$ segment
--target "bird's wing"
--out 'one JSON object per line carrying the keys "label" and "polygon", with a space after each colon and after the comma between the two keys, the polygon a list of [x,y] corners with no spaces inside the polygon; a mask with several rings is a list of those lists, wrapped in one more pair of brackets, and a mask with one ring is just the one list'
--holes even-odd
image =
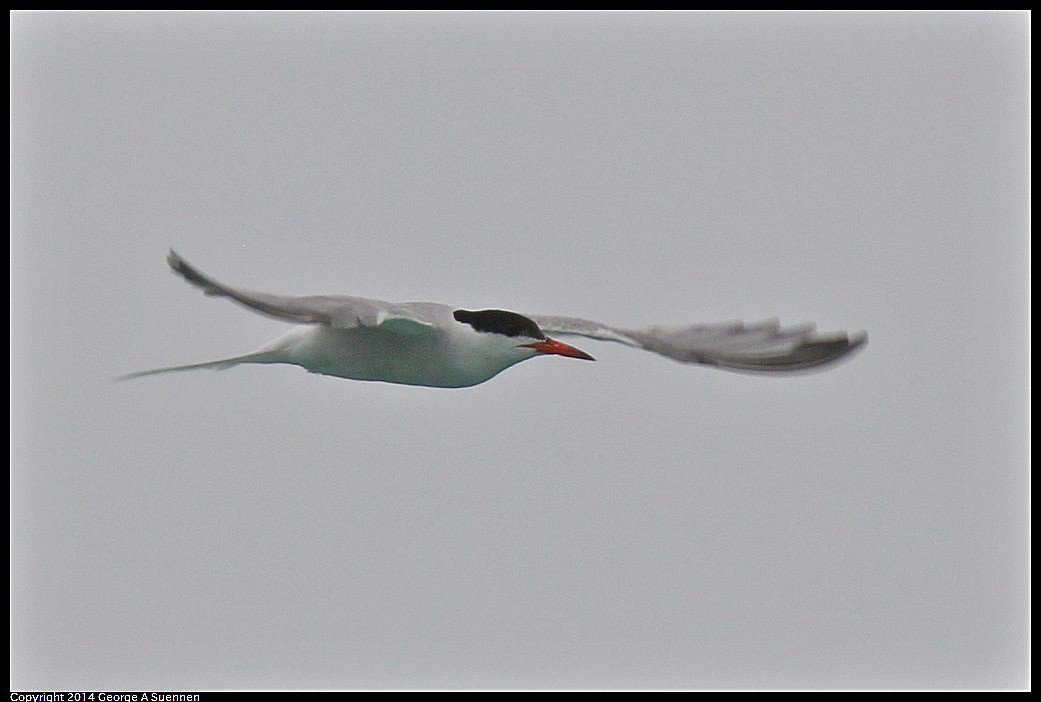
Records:
{"label": "bird's wing", "polygon": [[364,298],[341,295],[326,295],[293,297],[245,290],[225,285],[202,273],[171,249],[166,259],[173,271],[195,286],[202,288],[206,295],[227,297],[250,309],[283,321],[307,324],[322,324],[338,328],[379,327],[392,332],[410,334],[434,330],[434,319],[415,305],[403,306]]}
{"label": "bird's wing", "polygon": [[571,335],[616,342],[657,353],[684,363],[703,364],[736,371],[755,372],[788,372],[812,369],[841,359],[866,343],[867,337],[865,332],[819,334],[812,323],[783,328],[776,319],[748,324],[740,322],[679,326],[654,326],[639,330],[627,330],[583,319],[555,316],[531,316],[541,329],[549,335]]}

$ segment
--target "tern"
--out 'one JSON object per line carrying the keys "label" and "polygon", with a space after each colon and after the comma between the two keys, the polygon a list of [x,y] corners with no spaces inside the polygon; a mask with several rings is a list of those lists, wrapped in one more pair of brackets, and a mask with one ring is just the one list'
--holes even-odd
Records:
{"label": "tern", "polygon": [[466,309],[438,303],[422,302],[393,303],[346,295],[288,296],[256,292],[225,285],[204,274],[171,249],[166,259],[171,269],[208,295],[228,298],[256,312],[298,325],[286,334],[251,353],[208,362],[151,369],[121,376],[120,380],[177,371],[229,368],[241,364],[294,364],[314,373],[348,379],[456,389],[481,384],[513,365],[538,356],[552,355],[594,361],[588,353],[547,335],[576,336],[643,349],[688,364],[700,364],[733,371],[778,374],[805,371],[830,364],[845,357],[866,343],[866,332],[817,334],[812,323],[783,328],[776,319],[750,324],[738,322],[677,326],[658,326],[629,330],[574,317],[529,315],[501,309]]}

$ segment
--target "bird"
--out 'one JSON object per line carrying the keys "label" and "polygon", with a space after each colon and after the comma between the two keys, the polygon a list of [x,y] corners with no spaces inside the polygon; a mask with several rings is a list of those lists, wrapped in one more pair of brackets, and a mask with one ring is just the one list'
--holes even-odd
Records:
{"label": "bird", "polygon": [[432,302],[393,303],[348,295],[289,296],[257,292],[226,285],[205,274],[171,249],[166,260],[172,271],[210,296],[227,298],[255,312],[296,325],[286,334],[250,353],[207,362],[150,369],[120,376],[117,380],[199,369],[225,369],[244,364],[292,364],[312,373],[346,379],[443,388],[464,388],[484,383],[513,365],[542,355],[593,361],[592,355],[554,337],[576,337],[613,342],[659,354],[676,361],[739,372],[784,375],[820,368],[845,358],[867,342],[866,332],[818,334],[811,323],[782,327],[775,318],[755,323],[730,322],[628,329],[575,317],[527,315],[504,309],[468,309]]}

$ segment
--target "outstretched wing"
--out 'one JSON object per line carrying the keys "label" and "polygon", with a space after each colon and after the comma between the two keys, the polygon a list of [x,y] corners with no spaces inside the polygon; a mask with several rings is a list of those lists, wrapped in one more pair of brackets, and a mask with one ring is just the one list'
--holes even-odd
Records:
{"label": "outstretched wing", "polygon": [[806,370],[832,363],[846,356],[866,343],[867,336],[865,332],[819,334],[812,323],[783,328],[776,319],[749,324],[738,322],[681,326],[654,326],[639,330],[627,330],[584,319],[555,316],[531,316],[541,329],[549,335],[570,335],[615,342],[657,353],[681,362],[709,365],[735,371],[756,372],[788,372]]}
{"label": "outstretched wing", "polygon": [[171,250],[166,258],[171,269],[193,285],[202,288],[206,295],[227,297],[250,309],[280,320],[304,324],[322,324],[337,328],[368,327],[380,326],[390,331],[402,333],[415,333],[434,329],[434,320],[415,306],[397,305],[381,301],[343,295],[326,295],[293,297],[245,290],[225,285],[204,274]]}

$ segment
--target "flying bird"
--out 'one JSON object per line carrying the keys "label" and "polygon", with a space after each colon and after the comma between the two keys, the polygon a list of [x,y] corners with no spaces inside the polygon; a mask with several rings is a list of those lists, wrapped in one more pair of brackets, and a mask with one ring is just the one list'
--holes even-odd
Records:
{"label": "flying bird", "polygon": [[629,330],[574,317],[527,315],[500,309],[464,309],[439,303],[419,302],[392,303],[347,295],[287,296],[250,291],[225,285],[204,274],[171,249],[166,259],[171,269],[208,295],[228,298],[256,312],[298,325],[281,337],[251,353],[209,362],[152,369],[122,376],[120,380],[168,372],[201,369],[224,369],[243,364],[294,364],[314,373],[349,379],[446,388],[467,387],[483,383],[513,365],[535,357],[552,355],[594,361],[588,353],[552,337],[573,336],[615,342],[690,364],[700,364],[735,371],[777,374],[813,369],[842,359],[867,342],[865,332],[817,334],[812,323],[784,328],[775,319],[746,325],[739,322],[678,326],[658,326]]}

